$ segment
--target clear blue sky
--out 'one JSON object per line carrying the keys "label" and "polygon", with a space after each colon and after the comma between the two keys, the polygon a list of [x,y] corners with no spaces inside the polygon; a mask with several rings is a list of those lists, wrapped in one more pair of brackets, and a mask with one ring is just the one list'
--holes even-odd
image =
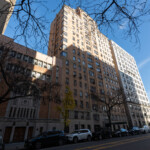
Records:
{"label": "clear blue sky", "polygon": [[[150,100],[150,20],[149,18],[145,18],[147,21],[146,20],[140,28],[140,32],[139,36],[140,40],[140,48],[135,45],[137,44],[133,43],[127,39],[126,40],[120,37],[122,36],[118,33],[117,32],[115,36],[107,34],[107,37],[112,40],[116,42],[119,45],[133,56],[134,56],[135,59],[137,63],[144,85]],[[60,0],[54,0],[56,1],[49,0],[48,1],[46,4],[47,8],[48,6],[49,12],[47,13],[47,17],[49,21],[49,25],[47,28],[48,33],[50,29],[50,24],[55,17],[60,8],[53,12],[54,8],[56,8],[60,2]],[[6,36],[13,38],[15,25],[15,21],[13,17],[11,18],[5,33]],[[23,41],[21,40],[16,41],[16,42],[21,44],[24,45]],[[45,11],[47,10],[42,9],[38,12],[40,13]],[[29,46],[27,46],[33,48],[33,45]],[[122,29],[118,28],[120,30],[124,30]],[[39,50],[37,51],[41,51],[43,50]]]}

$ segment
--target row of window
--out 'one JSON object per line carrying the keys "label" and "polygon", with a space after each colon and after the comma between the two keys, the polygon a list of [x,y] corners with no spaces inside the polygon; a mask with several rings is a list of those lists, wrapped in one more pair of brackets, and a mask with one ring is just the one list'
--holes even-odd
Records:
{"label": "row of window", "polygon": [[31,69],[27,69],[18,65],[14,64],[12,64],[8,63],[6,67],[6,70],[16,73],[17,73],[30,77],[39,78],[37,79],[45,80],[50,82],[51,80],[51,76],[49,75],[43,74],[39,72],[33,71]]}
{"label": "row of window", "polygon": [[36,112],[36,110],[35,109],[23,108],[11,107],[9,111],[8,117],[13,118],[35,118]]}
{"label": "row of window", "polygon": [[16,58],[20,60],[22,60],[29,63],[40,66],[41,67],[46,68],[50,70],[52,67],[52,65],[42,61],[35,59],[32,57],[25,55],[22,54],[18,52],[14,51],[10,51],[10,56]]}

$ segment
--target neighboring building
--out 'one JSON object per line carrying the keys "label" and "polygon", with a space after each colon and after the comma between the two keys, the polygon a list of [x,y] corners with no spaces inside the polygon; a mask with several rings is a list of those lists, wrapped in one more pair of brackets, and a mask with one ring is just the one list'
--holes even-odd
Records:
{"label": "neighboring building", "polygon": [[[0,104],[0,129],[1,133],[4,137],[4,142],[18,142],[40,133],[47,130],[51,130],[55,128],[60,129],[64,129],[61,126],[58,113],[53,113],[53,108],[57,105],[55,102],[44,99],[37,98],[33,100],[33,97],[26,98],[20,98]],[[55,57],[51,57],[25,47],[16,43],[11,39],[5,36],[0,35],[0,58],[4,52],[5,53],[4,49],[7,48],[11,49],[7,55],[9,55],[9,59],[5,59],[8,60],[4,62],[6,67],[6,71],[13,74],[20,74],[23,76],[25,76],[34,83],[39,83],[36,85],[43,85],[52,81],[55,82],[60,82],[61,78],[59,77],[61,73],[61,61]],[[3,78],[0,72],[0,97],[7,89],[4,83]],[[10,99],[12,94],[16,94],[11,92]],[[40,91],[42,97],[42,91]]]}
{"label": "neighboring building", "polygon": [[120,79],[120,83],[122,86],[124,90],[126,102],[126,110],[128,115],[128,120],[131,126],[138,126],[140,127],[145,124],[150,125],[150,104],[141,78],[139,73],[138,68],[135,61],[134,57],[132,56],[114,42],[112,41],[110,41],[111,47],[112,45],[112,50],[114,54],[114,59],[116,63],[117,71],[118,69],[118,74]]}
{"label": "neighboring building", "polygon": [[[79,8],[73,9],[65,5],[56,16],[51,26],[48,55],[52,56],[56,56],[62,60],[62,97],[64,97],[65,90],[65,86],[68,85],[73,93],[76,105],[75,110],[70,112],[70,118],[71,122],[69,127],[71,132],[76,129],[83,128],[88,128],[93,131],[97,129],[97,128],[106,127],[108,123],[108,119],[105,110],[105,105],[99,101],[95,100],[90,93],[92,92],[96,93],[100,96],[102,100],[108,99],[108,94],[112,95],[119,89],[119,85],[114,63],[110,47],[108,38],[103,35],[98,29],[95,21],[82,10]],[[113,128],[116,129],[120,127],[127,128],[127,121],[125,112],[123,107],[115,106],[112,116]]]}
{"label": "neighboring building", "polygon": [[0,34],[4,34],[5,31],[11,16],[14,8],[14,6],[16,2],[16,0],[0,0],[0,13],[1,11],[0,16]]}

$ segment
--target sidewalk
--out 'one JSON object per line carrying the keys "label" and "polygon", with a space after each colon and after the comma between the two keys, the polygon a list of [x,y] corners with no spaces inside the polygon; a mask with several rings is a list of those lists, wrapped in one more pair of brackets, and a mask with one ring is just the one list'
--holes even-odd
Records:
{"label": "sidewalk", "polygon": [[24,142],[20,142],[22,143],[13,143],[5,144],[5,150],[19,150],[24,149]]}

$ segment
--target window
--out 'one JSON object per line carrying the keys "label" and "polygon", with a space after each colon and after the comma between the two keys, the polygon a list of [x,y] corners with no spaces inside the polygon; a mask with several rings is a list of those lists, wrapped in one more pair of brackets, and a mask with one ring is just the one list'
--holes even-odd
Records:
{"label": "window", "polygon": [[82,82],[79,82],[80,87],[82,88]]}
{"label": "window", "polygon": [[96,62],[96,65],[99,66],[100,66],[100,63]]}
{"label": "window", "polygon": [[38,66],[42,67],[43,62],[42,61],[38,61]]}
{"label": "window", "polygon": [[87,52],[88,57],[89,56],[92,56],[90,52]]}
{"label": "window", "polygon": [[42,80],[46,80],[46,75],[44,73],[41,78]]}
{"label": "window", "polygon": [[89,104],[90,103],[86,102],[86,108],[89,108]]}
{"label": "window", "polygon": [[99,86],[103,87],[101,86],[103,86],[103,82],[99,81]]}
{"label": "window", "polygon": [[78,81],[74,80],[74,86],[77,86],[77,82]]}
{"label": "window", "polygon": [[70,69],[66,68],[66,74],[69,74],[69,70]]}
{"label": "window", "polygon": [[68,35],[67,32],[63,32],[62,34],[66,36]]}
{"label": "window", "polygon": [[28,57],[29,56],[25,55],[23,56],[23,60],[27,62],[28,61]]}
{"label": "window", "polygon": [[80,108],[83,108],[83,101],[80,101]]}
{"label": "window", "polygon": [[60,54],[62,56],[67,57],[67,52],[62,51]]}
{"label": "window", "polygon": [[66,66],[69,66],[69,60],[66,60]]}
{"label": "window", "polygon": [[47,64],[47,69],[51,70],[49,69],[51,69],[51,65],[49,64]]}
{"label": "window", "polygon": [[90,50],[92,49],[88,46],[85,47],[89,50]]}
{"label": "window", "polygon": [[82,54],[82,58],[85,58],[85,56],[86,55]]}
{"label": "window", "polygon": [[74,89],[74,96],[77,96],[77,89]]}
{"label": "window", "polygon": [[74,48],[73,50],[73,54],[77,53],[76,52]]}
{"label": "window", "polygon": [[76,64],[74,62],[73,67],[75,70],[76,68]]}
{"label": "window", "polygon": [[81,61],[79,57],[78,60],[79,63]]}
{"label": "window", "polygon": [[86,69],[87,68],[83,67],[83,72],[86,73]]}
{"label": "window", "polygon": [[100,68],[96,68],[97,72],[101,72]]}
{"label": "window", "polygon": [[90,62],[94,62],[91,60],[93,59],[88,57],[87,60]]}
{"label": "window", "polygon": [[78,111],[75,111],[74,114],[74,118],[77,119],[78,119]]}
{"label": "window", "polygon": [[67,39],[65,38],[63,38],[62,41],[67,42]]}
{"label": "window", "polygon": [[95,84],[95,80],[91,78],[90,77],[90,82],[91,84]]}
{"label": "window", "polygon": [[69,78],[66,78],[66,82],[65,82],[68,86],[69,84]]}
{"label": "window", "polygon": [[93,72],[90,70],[89,69],[89,74],[90,76],[94,76],[94,72]]}
{"label": "window", "polygon": [[51,76],[50,75],[46,75],[46,80],[50,82],[51,80]]}
{"label": "window", "polygon": [[10,54],[11,57],[15,57],[16,56],[16,52],[15,51],[11,51]]}
{"label": "window", "polygon": [[38,60],[37,59],[33,59],[34,65],[38,65]]}
{"label": "window", "polygon": [[86,82],[84,87],[85,87],[86,90],[87,88],[87,84]]}
{"label": "window", "polygon": [[73,58],[74,62],[76,59],[76,57],[74,55]]}
{"label": "window", "polygon": [[17,59],[21,59],[22,55],[21,53],[17,53]]}
{"label": "window", "polygon": [[80,72],[81,70],[81,65],[78,66],[79,70]]}
{"label": "window", "polygon": [[93,69],[93,66],[90,64],[88,64],[88,68]]}
{"label": "window", "polygon": [[88,98],[88,94],[89,93],[85,92],[85,97]]}
{"label": "window", "polygon": [[82,64],[85,65],[85,61],[83,61]]}
{"label": "window", "polygon": [[83,97],[83,93],[84,92],[80,91],[80,97]]}
{"label": "window", "polygon": [[102,79],[102,75],[100,74],[98,74],[98,79]]}
{"label": "window", "polygon": [[76,73],[77,72],[73,71],[73,76],[76,77]]}
{"label": "window", "polygon": [[29,63],[33,63],[33,58],[31,57],[29,57]]}

